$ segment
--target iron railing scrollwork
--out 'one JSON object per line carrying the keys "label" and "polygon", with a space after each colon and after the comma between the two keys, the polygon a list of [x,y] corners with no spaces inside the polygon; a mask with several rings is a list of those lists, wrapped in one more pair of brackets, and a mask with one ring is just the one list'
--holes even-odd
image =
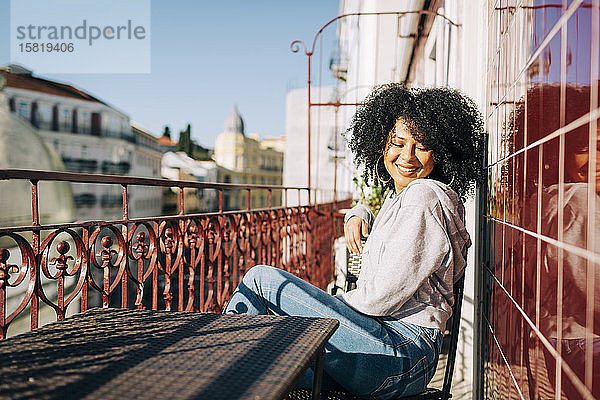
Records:
{"label": "iron railing scrollwork", "polygon": [[[31,330],[38,327],[41,307],[50,308],[58,321],[66,317],[68,307],[71,312],[84,311],[93,306],[205,312],[221,312],[247,270],[258,264],[273,265],[295,274],[324,289],[333,277],[333,242],[341,233],[341,220],[333,214],[336,209],[349,207],[350,199],[335,203],[236,211],[129,219],[127,215],[127,190],[123,190],[124,219],[116,221],[90,221],[57,225],[34,224],[11,228],[0,228],[0,239],[5,247],[0,250],[0,338],[5,338],[12,323],[18,318],[29,318]],[[163,180],[149,180],[134,183],[167,186]],[[32,192],[37,193],[37,176],[32,172]],[[114,183],[126,178],[111,177],[108,181]],[[178,187],[186,187],[186,183],[176,181]],[[33,196],[33,207],[37,207],[37,196]],[[52,180],[52,174],[42,180]],[[14,262],[18,252],[21,258]],[[97,180],[95,175],[88,179]]]}

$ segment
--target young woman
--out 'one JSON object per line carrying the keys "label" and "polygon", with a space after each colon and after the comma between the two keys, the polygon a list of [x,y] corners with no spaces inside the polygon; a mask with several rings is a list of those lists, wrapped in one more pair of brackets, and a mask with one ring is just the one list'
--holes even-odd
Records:
{"label": "young woman", "polygon": [[[349,144],[368,184],[384,185],[391,190],[376,218],[366,206],[358,205],[347,214],[345,220],[345,237],[351,252],[362,252],[362,266],[356,289],[340,296],[333,296],[282,270],[266,266],[257,266],[249,270],[232,296],[225,312],[236,313],[291,315],[339,319],[340,326],[326,346],[324,385],[339,386],[360,397],[385,399],[422,392],[434,374],[442,341],[442,331],[450,315],[453,302],[453,285],[463,274],[467,249],[472,244],[464,224],[464,210],[461,199],[482,175],[483,124],[479,113],[472,102],[457,92],[449,89],[411,89],[399,84],[389,84],[377,88],[365,101],[354,117],[350,128]],[[306,375],[303,383],[309,387],[312,377]],[[360,238],[361,233],[368,238],[362,247]]]}

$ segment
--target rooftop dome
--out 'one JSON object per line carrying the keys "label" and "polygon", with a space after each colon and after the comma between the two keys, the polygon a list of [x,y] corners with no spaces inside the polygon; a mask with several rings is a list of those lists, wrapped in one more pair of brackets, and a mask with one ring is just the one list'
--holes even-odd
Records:
{"label": "rooftop dome", "polygon": [[[3,77],[0,71],[0,155],[0,169],[28,169],[58,171],[64,171],[64,165],[54,149],[48,145],[30,124],[7,109],[2,90]],[[31,224],[31,185],[29,181],[21,180],[0,181],[0,226],[6,226],[27,225]],[[39,210],[41,223],[56,223],[71,222],[73,218],[73,199],[71,187],[68,182],[40,182]]]}
{"label": "rooftop dome", "polygon": [[235,106],[232,112],[225,121],[224,126],[224,133],[237,133],[244,134],[244,124],[243,120],[236,107]]}

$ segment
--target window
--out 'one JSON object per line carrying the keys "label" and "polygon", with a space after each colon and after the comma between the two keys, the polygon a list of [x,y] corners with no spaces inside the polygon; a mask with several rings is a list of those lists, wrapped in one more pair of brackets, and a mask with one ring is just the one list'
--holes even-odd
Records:
{"label": "window", "polygon": [[59,115],[59,122],[60,130],[65,131],[70,131],[72,126],[72,110],[68,108],[62,108]]}
{"label": "window", "polygon": [[109,121],[109,129],[108,136],[113,137],[117,137],[119,136],[120,126],[120,122],[118,118],[116,117],[110,117]]}
{"label": "window", "polygon": [[121,136],[127,139],[132,140],[133,138],[133,132],[131,127],[129,123],[126,119],[120,119],[120,130]]}
{"label": "window", "polygon": [[334,128],[330,132],[327,146],[330,159],[339,158],[344,158],[345,154],[344,153],[344,146],[345,140],[342,132]]}
{"label": "window", "polygon": [[91,118],[91,134],[96,136],[100,136],[101,134],[102,120],[101,114],[99,113],[92,113]]}
{"label": "window", "polygon": [[29,119],[30,115],[29,108],[29,103],[25,102],[20,102],[18,103],[17,114],[21,117],[27,119]]}
{"label": "window", "polygon": [[90,112],[85,110],[81,110],[78,116],[78,128],[79,132],[83,133],[88,134],[91,132],[91,116]]}
{"label": "window", "polygon": [[52,106],[48,104],[43,103],[39,103],[39,120],[40,128],[43,129],[51,129],[52,123]]}

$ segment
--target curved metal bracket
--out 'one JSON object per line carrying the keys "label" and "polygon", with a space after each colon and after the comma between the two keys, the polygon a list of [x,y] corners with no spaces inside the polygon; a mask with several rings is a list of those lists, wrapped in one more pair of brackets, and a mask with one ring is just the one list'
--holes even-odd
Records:
{"label": "curved metal bracket", "polygon": [[415,10],[411,11],[381,12],[363,12],[342,14],[332,19],[322,26],[314,36],[311,49],[307,52],[307,47],[302,41],[298,40],[293,41],[290,47],[293,52],[299,52],[299,44],[303,44],[305,55],[310,56],[314,53],[317,38],[321,35],[321,34],[329,25],[338,20],[346,17],[353,16],[383,15],[395,15],[399,16],[413,14],[422,14],[438,16],[449,22],[452,26],[461,27],[462,24],[457,23],[440,13],[428,10]]}

